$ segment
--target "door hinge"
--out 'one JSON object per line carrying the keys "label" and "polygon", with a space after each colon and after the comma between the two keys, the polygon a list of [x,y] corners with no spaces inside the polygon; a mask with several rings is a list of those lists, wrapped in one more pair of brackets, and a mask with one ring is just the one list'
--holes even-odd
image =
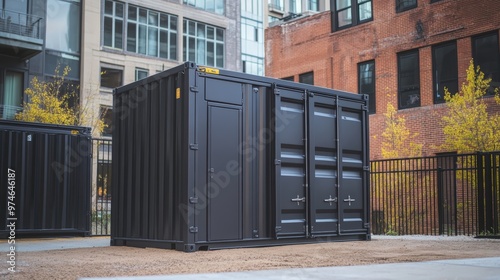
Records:
{"label": "door hinge", "polygon": [[282,229],[282,227],[280,226],[276,226],[275,229],[276,234],[277,233],[281,231]]}
{"label": "door hinge", "polygon": [[190,144],[190,149],[193,150],[198,150],[198,144]]}
{"label": "door hinge", "polygon": [[275,165],[280,165],[281,164],[281,160],[277,159],[275,159]]}
{"label": "door hinge", "polygon": [[198,231],[198,227],[191,226],[189,229],[189,232],[192,233],[197,233]]}
{"label": "door hinge", "polygon": [[196,86],[192,86],[191,88],[190,86],[190,91],[193,92],[198,92],[198,88]]}
{"label": "door hinge", "polygon": [[190,203],[193,204],[197,204],[198,202],[198,197],[190,197],[189,200]]}
{"label": "door hinge", "polygon": [[363,166],[363,170],[366,171],[370,171],[370,166]]}
{"label": "door hinge", "polygon": [[369,229],[370,227],[370,223],[366,223],[364,224],[364,228],[365,228]]}
{"label": "door hinge", "polygon": [[274,90],[274,94],[276,95],[280,95],[280,90],[276,88]]}

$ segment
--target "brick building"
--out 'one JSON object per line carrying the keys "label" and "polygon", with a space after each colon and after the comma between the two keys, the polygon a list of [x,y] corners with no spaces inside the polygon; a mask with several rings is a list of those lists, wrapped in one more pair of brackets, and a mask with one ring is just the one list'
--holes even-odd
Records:
{"label": "brick building", "polygon": [[[416,141],[423,144],[423,155],[433,155],[437,153],[448,152],[438,148],[443,141],[441,118],[446,109],[443,98],[443,90],[445,86],[455,93],[465,80],[467,68],[471,57],[493,81],[491,85],[500,86],[500,56],[499,52],[500,0],[423,0],[361,1],[331,1],[331,10],[278,25],[267,29],[265,34],[266,62],[266,75],[353,92],[370,94],[370,131],[371,159],[381,158],[381,134],[385,127],[384,116],[389,102],[398,109],[398,115],[405,117],[407,126],[414,133],[418,134]],[[491,95],[485,98],[490,110],[500,112]]]}

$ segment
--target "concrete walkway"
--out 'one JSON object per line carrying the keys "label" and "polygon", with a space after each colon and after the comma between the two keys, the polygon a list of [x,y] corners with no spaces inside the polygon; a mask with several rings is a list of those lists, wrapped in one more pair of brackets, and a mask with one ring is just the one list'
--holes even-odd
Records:
{"label": "concrete walkway", "polygon": [[[474,280],[485,279],[500,280],[500,251],[499,257],[485,258],[430,261],[425,262],[382,264],[355,266],[342,266],[332,267],[288,269],[223,273],[167,275],[105,278],[81,278],[87,280],[107,279],[128,280],[155,280],[159,279],[194,280],[202,279],[213,280],[223,280],[236,279],[240,280],[261,279],[267,280],[288,279],[294,280],[303,279],[316,279],[320,280],[333,279],[346,279],[350,280],[359,279],[385,279],[389,280],[396,279],[408,280],[413,279],[469,279]],[[107,237],[67,238],[21,239],[16,239],[16,252],[26,252],[81,248],[108,247],[111,239]],[[0,240],[0,247],[8,247],[7,240]]]}
{"label": "concrete walkway", "polygon": [[[65,249],[84,248],[103,247],[110,246],[110,236],[105,236],[103,237],[84,237],[86,238],[78,237],[56,238],[31,238],[27,239],[23,238],[16,239],[16,244],[15,244],[17,252],[30,252],[41,251],[56,250]],[[7,240],[3,240],[0,243],[0,248],[9,246],[11,246],[7,244]]]}
{"label": "concrete walkway", "polygon": [[462,259],[456,260],[448,260],[408,263],[379,264],[373,265],[309,268],[240,272],[201,274],[171,275],[128,277],[102,278],[81,278],[87,280],[100,280],[105,279],[109,280],[113,279],[120,280],[191,280],[228,280],[232,279],[243,280],[257,279],[268,280],[286,280],[313,279],[321,280],[340,279],[352,280],[357,279],[363,280],[370,279],[383,280],[402,279],[407,280],[420,279],[424,280],[435,279],[443,279],[500,280],[500,257],[495,258]]}

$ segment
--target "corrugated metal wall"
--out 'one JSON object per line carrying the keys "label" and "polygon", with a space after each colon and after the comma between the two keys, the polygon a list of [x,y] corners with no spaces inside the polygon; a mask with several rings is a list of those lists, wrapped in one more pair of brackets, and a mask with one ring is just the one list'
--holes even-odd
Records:
{"label": "corrugated metal wall", "polygon": [[[89,128],[50,125],[9,121],[0,121],[0,187],[1,191],[0,218],[0,233],[5,236],[10,232],[6,227],[9,221],[15,221],[16,227],[16,234],[55,234],[59,233],[85,235],[89,235],[91,168],[91,140]],[[12,185],[7,184],[8,179],[14,177],[16,182]]]}
{"label": "corrugated metal wall", "polygon": [[[185,118],[177,115],[182,113],[180,107],[176,106],[176,89],[182,82],[182,74],[177,75],[167,75],[136,87],[128,89],[126,93],[116,96],[114,102],[114,127],[113,156],[119,159],[113,162],[113,182],[112,223],[112,236],[136,239],[174,240],[181,240],[180,211],[177,207],[180,203],[180,194],[178,187],[183,165],[179,163],[183,157],[179,156],[181,143],[179,139],[186,133],[182,128]],[[187,139],[183,144],[187,145]]]}

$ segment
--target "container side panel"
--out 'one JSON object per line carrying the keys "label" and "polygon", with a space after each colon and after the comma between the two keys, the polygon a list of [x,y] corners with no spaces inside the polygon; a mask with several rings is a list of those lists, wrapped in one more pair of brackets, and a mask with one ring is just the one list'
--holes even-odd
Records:
{"label": "container side panel", "polygon": [[310,183],[309,188],[310,198],[311,234],[315,235],[336,234],[338,226],[338,182],[337,165],[338,161],[337,154],[337,115],[335,98],[331,97],[315,96],[309,99],[309,105],[311,109],[309,111],[309,143],[310,147],[309,160]]}
{"label": "container side panel", "polygon": [[112,238],[134,238],[156,240],[178,240],[180,234],[174,234],[180,230],[174,225],[179,219],[173,218],[179,215],[179,201],[175,188],[178,164],[175,163],[176,157],[175,151],[176,135],[176,94],[178,75],[174,74],[141,84],[137,83],[135,87],[127,87],[126,91],[115,94],[114,99],[113,169],[112,192],[113,192],[112,215],[113,223]]}
{"label": "container side panel", "polygon": [[[69,127],[17,122],[0,121],[0,144],[2,151],[1,167],[3,171],[0,177],[7,182],[7,169],[11,170],[15,176],[14,200],[10,200],[4,195],[0,206],[6,210],[8,202],[15,203],[16,230],[20,235],[27,234],[51,235],[72,233],[84,235],[88,235],[90,231],[89,215],[91,190],[90,186],[91,142],[89,135],[72,134],[73,130],[78,132],[78,127]],[[0,213],[6,220],[9,216],[7,210]],[[7,185],[3,185],[2,192],[8,194]],[[5,230],[5,224],[0,225],[0,231]]]}
{"label": "container side panel", "polygon": [[213,241],[222,240],[234,240],[241,239],[242,205],[242,189],[241,172],[238,171],[241,166],[241,156],[240,147],[242,136],[242,112],[241,108],[232,108],[226,107],[210,106],[208,111],[209,145],[209,184],[208,188],[209,208],[209,239]]}
{"label": "container side panel", "polygon": [[280,87],[276,103],[275,121],[276,141],[276,223],[276,227],[275,231],[277,236],[302,236],[306,234],[306,205],[307,201],[306,192],[306,178],[305,145],[304,141],[305,137],[305,108],[303,96],[303,92],[299,92],[286,89]]}

